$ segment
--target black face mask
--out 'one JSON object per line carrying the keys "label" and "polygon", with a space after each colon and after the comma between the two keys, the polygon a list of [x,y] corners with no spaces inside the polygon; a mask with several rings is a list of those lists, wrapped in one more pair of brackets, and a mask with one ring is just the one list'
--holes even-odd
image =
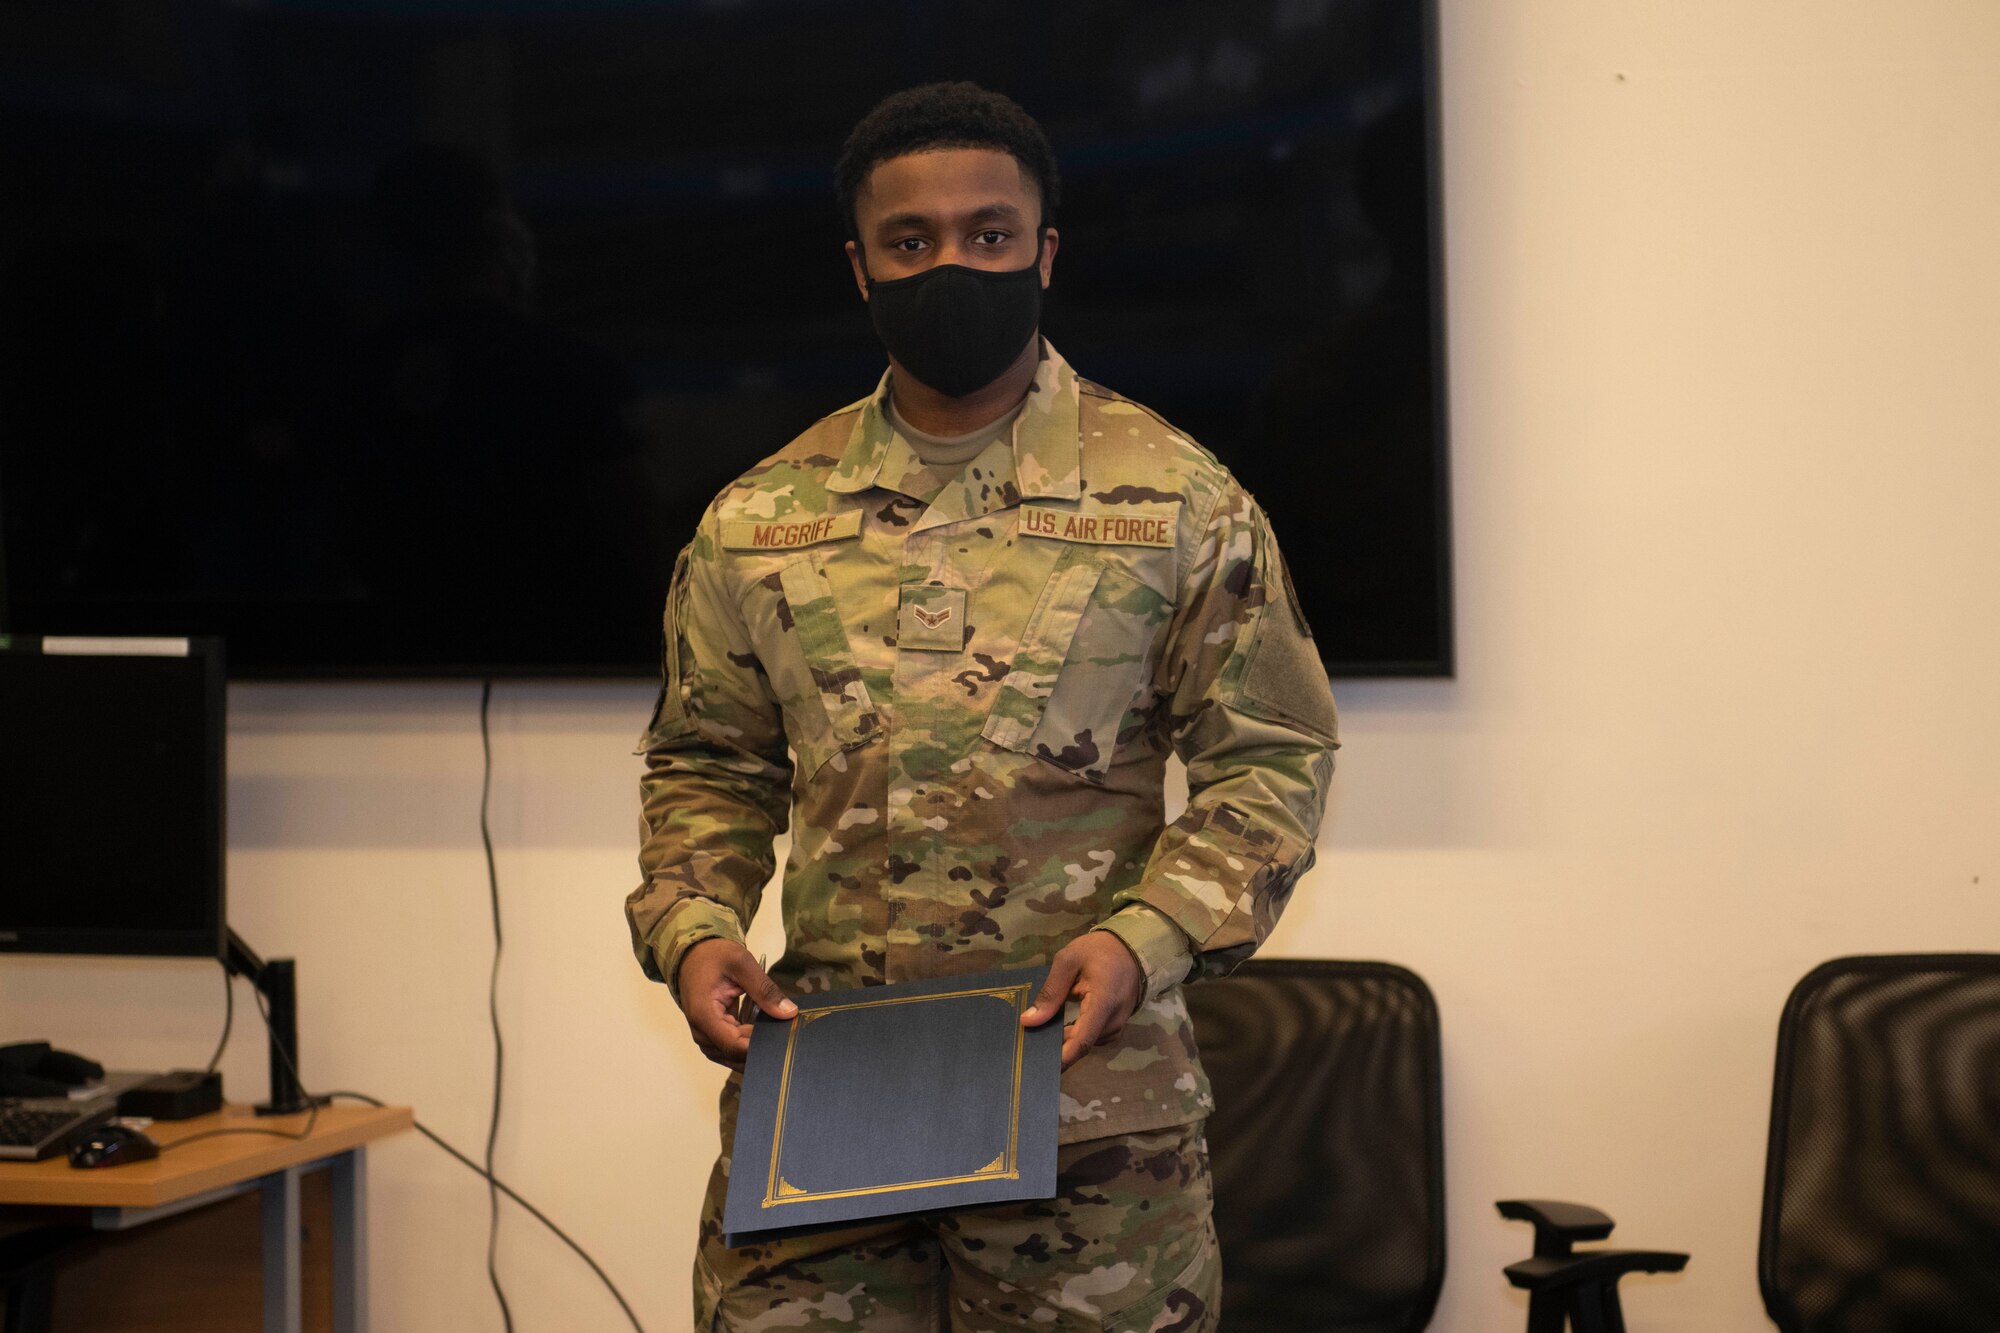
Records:
{"label": "black face mask", "polygon": [[1035,261],[1019,270],[993,271],[952,264],[940,265],[908,277],[885,281],[868,278],[869,310],[874,329],[892,357],[920,382],[950,397],[962,397],[990,384],[1012,365],[1038,327],[1042,293],[1040,270],[1041,244],[1039,237]]}

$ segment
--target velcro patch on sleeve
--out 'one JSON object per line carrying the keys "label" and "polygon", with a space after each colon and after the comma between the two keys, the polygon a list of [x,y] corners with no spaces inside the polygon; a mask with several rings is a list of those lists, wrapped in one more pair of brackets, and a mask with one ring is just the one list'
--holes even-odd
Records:
{"label": "velcro patch on sleeve", "polygon": [[1074,510],[1038,505],[1021,506],[1019,525],[1021,535],[1073,542],[1170,548],[1176,544],[1178,504],[1169,505],[1125,506]]}
{"label": "velcro patch on sleeve", "polygon": [[722,545],[728,550],[786,550],[852,538],[859,535],[863,520],[862,511],[857,509],[830,515],[798,515],[769,520],[731,520],[721,523]]}

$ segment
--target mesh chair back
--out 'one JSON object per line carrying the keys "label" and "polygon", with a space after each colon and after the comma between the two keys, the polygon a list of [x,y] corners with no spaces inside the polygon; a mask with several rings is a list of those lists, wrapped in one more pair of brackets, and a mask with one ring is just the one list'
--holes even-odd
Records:
{"label": "mesh chair back", "polygon": [[1907,955],[1838,959],[1813,970],[1795,989],[1781,1018],[1758,1274],[1768,1312],[1785,1333],[1991,1333],[2000,1328],[2000,955]]}
{"label": "mesh chair back", "polygon": [[1444,1271],[1443,1171],[1439,1023],[1435,1001],[1421,978],[1402,968],[1384,964],[1290,960],[1251,960],[1227,978],[1194,984],[1185,991],[1217,1105],[1207,1125],[1225,1280],[1222,1327],[1228,1333],[1404,1333],[1426,1327],[1436,1302]]}

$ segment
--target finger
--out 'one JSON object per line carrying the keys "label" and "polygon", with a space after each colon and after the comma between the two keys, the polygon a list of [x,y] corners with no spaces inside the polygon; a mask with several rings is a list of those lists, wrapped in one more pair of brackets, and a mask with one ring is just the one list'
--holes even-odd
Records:
{"label": "finger", "polygon": [[731,1048],[742,1025],[736,1012],[736,986],[725,980],[706,1003],[694,1005],[687,1012],[686,1017],[698,1043],[703,1043],[720,1051],[726,1051]]}
{"label": "finger", "polygon": [[722,1049],[723,1062],[735,1068],[741,1068],[745,1064],[749,1050],[753,1029],[750,1024],[742,1024],[737,1026],[730,1043]]}
{"label": "finger", "polygon": [[1095,1045],[1104,1037],[1110,1006],[1097,992],[1091,991],[1083,996],[1077,1017],[1070,1030],[1070,1043],[1076,1045],[1080,1051]]}
{"label": "finger", "polygon": [[727,1017],[721,1017],[715,1021],[707,1022],[690,1019],[690,1024],[696,1044],[712,1059],[727,1054],[733,1045],[737,1025]]}
{"label": "finger", "polygon": [[1089,1044],[1078,1040],[1075,1035],[1076,1025],[1071,1023],[1064,1028],[1064,1040],[1061,1052],[1061,1069],[1066,1070],[1076,1063],[1089,1050]]}
{"label": "finger", "polygon": [[724,1051],[714,1043],[697,1033],[694,1037],[694,1048],[702,1054],[702,1058],[720,1065],[725,1065],[731,1069],[738,1069],[742,1063]]}
{"label": "finger", "polygon": [[1137,1009],[1136,1003],[1114,1002],[1108,1000],[1103,1003],[1106,1016],[1096,1044],[1106,1044],[1119,1035],[1127,1025]]}
{"label": "finger", "polygon": [[698,1049],[703,1056],[710,1061],[727,1068],[739,1070],[743,1069],[746,1062],[742,1057],[734,1057],[708,1044],[698,1043]]}
{"label": "finger", "polygon": [[1062,1010],[1080,973],[1080,964],[1067,948],[1058,953],[1052,961],[1049,974],[1035,1001],[1022,1015],[1022,1025],[1030,1027],[1039,1026]]}
{"label": "finger", "polygon": [[752,1030],[751,1025],[726,1022],[719,1029],[695,1030],[695,1043],[705,1057],[717,1063],[741,1068],[747,1056]]}
{"label": "finger", "polygon": [[774,1018],[787,1019],[797,1016],[798,1008],[746,951],[731,962],[724,972],[762,1012]]}

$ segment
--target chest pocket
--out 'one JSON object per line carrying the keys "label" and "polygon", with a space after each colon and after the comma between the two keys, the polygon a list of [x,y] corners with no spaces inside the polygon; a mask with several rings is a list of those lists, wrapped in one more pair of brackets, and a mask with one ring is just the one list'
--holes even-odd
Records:
{"label": "chest pocket", "polygon": [[880,732],[881,720],[857,665],[819,551],[796,556],[751,585],[744,598],[744,613],[761,661],[786,712],[787,733],[805,774],[810,775],[836,754],[867,742]]}
{"label": "chest pocket", "polygon": [[1003,747],[1037,757],[1092,782],[1102,782],[1111,764],[1120,731],[1149,675],[1154,640],[1172,611],[1171,603],[1148,585],[1107,560],[1102,547],[1068,545],[1054,567],[1024,629],[1019,646],[982,730],[983,737]]}

